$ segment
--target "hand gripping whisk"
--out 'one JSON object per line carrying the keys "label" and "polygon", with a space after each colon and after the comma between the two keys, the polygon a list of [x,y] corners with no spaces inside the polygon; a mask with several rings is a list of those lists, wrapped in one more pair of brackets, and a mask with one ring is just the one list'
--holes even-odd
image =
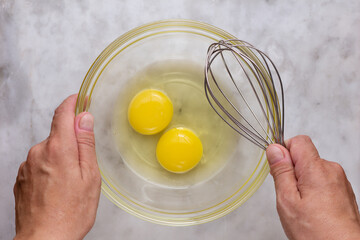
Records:
{"label": "hand gripping whisk", "polygon": [[222,40],[218,42],[211,44],[208,49],[205,70],[205,94],[211,106],[222,119],[233,129],[247,139],[259,147],[265,150],[269,144],[276,143],[284,145],[284,99],[283,86],[279,73],[271,59],[264,53],[245,41],[237,40]]}

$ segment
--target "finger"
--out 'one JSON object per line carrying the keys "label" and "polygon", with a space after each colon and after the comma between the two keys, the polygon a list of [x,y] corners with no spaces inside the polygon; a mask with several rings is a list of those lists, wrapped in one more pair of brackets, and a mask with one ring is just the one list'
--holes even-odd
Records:
{"label": "finger", "polygon": [[74,94],[65,99],[58,107],[55,111],[51,127],[50,137],[57,136],[60,140],[69,141],[69,139],[75,139],[74,128],[75,109],[77,98],[77,94]]}
{"label": "finger", "polygon": [[19,186],[18,186],[20,181],[20,177],[21,179],[23,175],[23,168],[25,164],[25,161],[21,163],[18,170],[18,173],[15,184],[14,183],[13,192],[16,199],[17,195],[17,191]]}
{"label": "finger", "polygon": [[83,112],[78,115],[75,119],[75,130],[78,148],[79,154],[80,165],[82,173],[94,172],[98,172],[98,168],[95,149],[95,141],[93,129],[94,127],[94,118],[91,114],[87,112]]}
{"label": "finger", "polygon": [[310,137],[309,137],[305,135],[300,135],[295,137],[288,140],[286,146],[289,150],[291,154],[292,159],[292,161],[293,159],[295,166],[300,159],[302,162],[307,161],[311,161],[319,159],[319,155],[317,150]]}
{"label": "finger", "polygon": [[266,149],[266,153],[270,168],[272,177],[273,175],[277,197],[278,198],[280,197],[290,199],[299,199],[300,195],[297,186],[297,180],[295,176],[294,168],[293,163],[291,159],[290,154],[286,148],[278,144],[272,144]]}
{"label": "finger", "polygon": [[360,222],[360,214],[358,206],[356,199],[356,197],[350,182],[348,180],[345,174],[345,181],[347,193],[348,194],[350,195],[352,205],[354,208],[354,212],[356,212],[356,217],[358,222]]}
{"label": "finger", "polygon": [[21,163],[19,167],[18,174],[16,179],[16,183],[19,184],[25,179],[25,170],[24,172],[25,168],[24,170],[26,162],[27,161],[25,161]]}
{"label": "finger", "polygon": [[314,164],[319,163],[320,158],[317,150],[310,137],[302,135],[300,135],[288,140],[287,145],[286,145],[289,150],[291,158],[295,166],[295,174],[298,180],[300,178],[304,171],[306,171],[311,168],[309,167]]}
{"label": "finger", "polygon": [[21,163],[18,170],[18,177],[22,175],[23,175],[23,169],[26,162],[25,161]]}

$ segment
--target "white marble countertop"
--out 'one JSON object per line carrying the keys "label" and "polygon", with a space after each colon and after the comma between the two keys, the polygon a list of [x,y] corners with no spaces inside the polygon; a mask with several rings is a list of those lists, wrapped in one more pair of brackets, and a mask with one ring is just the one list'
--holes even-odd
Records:
{"label": "white marble countertop", "polygon": [[[203,21],[224,29],[241,39],[247,40],[270,55],[278,67],[285,83],[286,107],[286,137],[307,133],[312,137],[322,157],[342,164],[354,189],[356,196],[360,199],[360,35],[360,2],[356,0],[283,1],[279,0],[254,1],[208,0],[166,0],[150,1],[140,0],[76,1],[64,0],[58,1],[0,0],[0,196],[0,239],[11,239],[14,235],[14,200],[12,190],[19,164],[26,159],[28,148],[47,137],[54,109],[65,97],[79,90],[82,80],[93,61],[106,46],[118,36],[139,25],[160,19],[183,18]],[[174,239],[285,239],[276,211],[273,180],[269,177],[251,199],[234,212],[216,221],[198,226],[176,228],[157,225],[140,220],[119,209],[102,195],[95,226],[85,239]]]}

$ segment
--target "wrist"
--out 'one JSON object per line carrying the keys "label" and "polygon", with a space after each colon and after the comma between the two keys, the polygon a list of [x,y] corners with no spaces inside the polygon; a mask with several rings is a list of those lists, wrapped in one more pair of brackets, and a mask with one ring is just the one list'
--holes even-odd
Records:
{"label": "wrist", "polygon": [[57,234],[53,234],[44,232],[36,231],[32,231],[34,232],[26,233],[17,233],[15,237],[14,236],[14,240],[65,240],[64,236]]}
{"label": "wrist", "polygon": [[348,238],[349,240],[356,239],[360,239],[360,224],[354,232],[349,232]]}
{"label": "wrist", "polygon": [[[337,240],[338,239],[347,240],[360,239],[360,225],[357,223],[350,223],[348,224],[343,226],[339,226],[338,231],[335,231],[332,235],[332,237]],[[333,238],[328,238],[328,239],[332,239]]]}

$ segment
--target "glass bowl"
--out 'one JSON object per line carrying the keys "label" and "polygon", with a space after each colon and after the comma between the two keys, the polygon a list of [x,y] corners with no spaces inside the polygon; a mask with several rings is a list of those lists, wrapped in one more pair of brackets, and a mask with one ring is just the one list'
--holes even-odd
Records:
{"label": "glass bowl", "polygon": [[[163,225],[180,226],[193,225],[211,221],[230,213],[247,200],[259,187],[269,173],[269,168],[263,151],[240,136],[223,122],[210,107],[206,100],[203,85],[204,76],[203,72],[207,50],[210,44],[221,39],[236,39],[232,35],[216,27],[204,23],[187,20],[165,20],[141,26],[126,33],[115,40],[102,52],[89,69],[80,89],[75,114],[85,111],[91,112],[95,118],[95,133],[97,157],[102,179],[102,192],[117,206],[133,215],[145,220]],[[204,153],[202,159],[196,168],[184,174],[169,173],[157,163],[155,153],[156,143],[162,133],[173,127],[183,126],[194,130],[203,143]],[[127,122],[127,107],[133,96],[138,92],[147,88],[154,88],[165,92],[174,104],[174,115],[171,123],[163,132],[150,136],[144,136],[135,132]]]}

